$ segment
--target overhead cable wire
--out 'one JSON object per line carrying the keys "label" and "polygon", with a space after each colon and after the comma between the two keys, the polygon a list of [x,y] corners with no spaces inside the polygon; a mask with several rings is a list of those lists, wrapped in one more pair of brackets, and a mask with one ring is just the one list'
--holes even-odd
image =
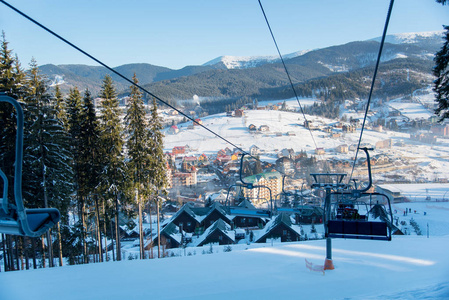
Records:
{"label": "overhead cable wire", "polygon": [[291,77],[289,73],[282,55],[279,49],[276,39],[272,30],[269,22],[263,7],[261,0],[258,0],[260,8],[261,8],[263,14],[267,25],[274,43],[286,73],[291,87],[295,96],[296,99],[306,123],[315,146],[315,149],[318,149],[317,144],[310,128],[309,123],[306,117],[298,96],[293,84]]}
{"label": "overhead cable wire", "polygon": [[395,0],[391,0],[390,3],[386,19],[382,36],[376,63],[372,81],[370,90],[368,98],[361,130],[357,148],[355,157],[353,163],[352,170],[350,176],[348,180],[348,185],[351,180],[355,167],[360,146],[368,113],[371,100],[374,87],[380,61],[383,48],[390,19],[393,6]]}
{"label": "overhead cable wire", "polygon": [[24,17],[36,25],[70,46],[83,54],[96,62],[121,78],[133,85],[162,103],[172,109],[176,111],[180,114],[207,131],[212,134],[216,137],[231,145],[242,152],[252,157],[252,155],[225,138],[203,125],[199,123],[189,116],[183,112],[149,91],[125,76],[120,73],[90,54],[80,48],[61,36],[42,24],[8,3],[4,0],[0,0],[0,2]]}

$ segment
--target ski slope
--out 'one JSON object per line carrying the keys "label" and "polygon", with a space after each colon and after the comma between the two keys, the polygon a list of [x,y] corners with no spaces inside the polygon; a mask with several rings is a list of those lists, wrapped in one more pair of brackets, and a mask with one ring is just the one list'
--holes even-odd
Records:
{"label": "ski slope", "polygon": [[[60,267],[56,268],[0,273],[0,298],[20,300],[51,300],[55,299],[74,300],[105,299],[112,300],[135,299],[411,299],[449,299],[449,261],[448,257],[449,237],[449,202],[426,202],[422,203],[403,203],[394,205],[400,220],[414,218],[422,227],[427,222],[431,224],[429,238],[425,234],[421,236],[414,234],[403,236],[395,236],[391,242],[362,240],[332,239],[334,270],[327,270],[324,275],[319,272],[313,272],[306,268],[305,259],[316,265],[322,265],[325,257],[325,240],[320,240],[289,243],[233,245],[231,252],[224,252],[222,246],[212,246],[212,254],[203,254],[203,250],[208,251],[209,247],[185,249],[188,255],[141,261],[137,260]],[[403,218],[402,210],[410,207],[413,213]],[[182,255],[184,249],[175,249]]]}

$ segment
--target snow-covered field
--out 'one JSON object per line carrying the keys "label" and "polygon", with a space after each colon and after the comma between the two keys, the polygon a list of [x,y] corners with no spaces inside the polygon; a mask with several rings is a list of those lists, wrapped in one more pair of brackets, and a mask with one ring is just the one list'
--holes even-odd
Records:
{"label": "snow-covered field", "polygon": [[[344,299],[449,299],[449,261],[448,257],[449,237],[449,202],[398,203],[393,207],[401,221],[416,220],[423,231],[423,235],[394,236],[392,242],[332,239],[334,270],[327,270],[324,275],[320,272],[313,272],[306,268],[305,259],[316,265],[323,265],[325,254],[325,240],[270,244],[232,245],[232,252],[224,252],[222,246],[213,246],[213,254],[202,254],[201,248],[187,250],[197,252],[193,255],[141,261],[137,260],[62,267],[58,268],[0,273],[0,298],[22,300],[28,299],[45,300],[61,299],[70,300],[106,299],[111,300],[136,299]],[[410,208],[413,212],[403,217],[404,208]],[[426,233],[427,222],[430,228],[428,239]]]}
{"label": "snow-covered field", "polygon": [[[346,153],[337,153],[337,147],[343,145],[356,147],[360,136],[360,127],[354,133],[341,133],[338,128],[333,130],[341,136],[330,137],[330,134],[318,129],[311,132],[304,127],[304,118],[302,114],[275,110],[246,110],[243,118],[228,117],[223,113],[202,118],[204,126],[246,151],[254,144],[266,153],[260,157],[264,160],[277,159],[276,152],[286,148],[291,148],[298,152],[304,149],[310,155],[315,155],[315,148],[324,148],[326,153],[318,158],[324,159],[335,158],[353,160],[356,151],[350,151]],[[370,119],[363,134],[362,145],[368,145],[375,148],[376,143],[390,139],[392,143],[392,148],[376,149],[370,152],[371,156],[382,154],[387,156],[398,165],[408,166],[411,168],[405,170],[398,168],[398,172],[391,171],[391,174],[400,174],[413,181],[433,181],[437,179],[449,177],[449,139],[437,138],[437,144],[431,145],[412,140],[409,133],[384,130],[380,132],[370,129]],[[173,147],[189,145],[192,150],[188,155],[199,155],[203,153],[207,155],[215,154],[221,149],[228,147],[232,149],[234,147],[197,125],[192,129],[187,129],[191,122],[178,125],[180,132],[176,134],[165,133],[165,151],[171,151]],[[422,105],[414,103],[404,103],[402,113],[412,118],[430,116],[430,114]],[[316,127],[321,128],[337,123],[337,121],[315,116],[306,115],[307,119]],[[250,133],[248,127],[252,124],[258,128],[262,125],[268,125],[269,131],[264,132]],[[287,103],[288,107],[298,109],[297,100],[289,99]],[[302,106],[313,104],[317,100],[311,99],[300,99]],[[259,105],[277,104],[283,101],[263,101]],[[379,174],[374,174],[374,180],[382,179]],[[400,105],[400,103],[388,102],[392,105]]]}

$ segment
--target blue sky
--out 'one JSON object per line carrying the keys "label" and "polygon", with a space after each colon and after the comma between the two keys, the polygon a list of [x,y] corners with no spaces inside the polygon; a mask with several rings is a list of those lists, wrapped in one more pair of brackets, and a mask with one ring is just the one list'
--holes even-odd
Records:
{"label": "blue sky", "polygon": [[[277,54],[257,0],[204,0],[200,1],[166,0],[127,1],[109,0],[82,0],[72,1],[50,0],[5,0],[9,3],[107,64],[113,67],[129,63],[147,63],[177,69],[190,65],[200,65],[222,55],[244,56],[271,55]],[[321,48],[381,36],[390,0],[261,0],[282,53],[286,54],[301,50]],[[0,30],[4,31],[10,48],[17,54],[23,66],[27,66],[33,56],[39,64],[82,64],[95,65],[95,63],[48,34],[0,2]],[[443,6],[432,0],[396,0],[388,33],[398,33],[442,30],[442,24],[449,25],[449,6]]]}

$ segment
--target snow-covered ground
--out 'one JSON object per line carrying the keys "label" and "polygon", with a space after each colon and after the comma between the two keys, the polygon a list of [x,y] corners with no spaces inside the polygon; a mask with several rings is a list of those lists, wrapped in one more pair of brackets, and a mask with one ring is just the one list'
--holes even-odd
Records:
{"label": "snow-covered ground", "polygon": [[[298,152],[304,149],[310,155],[315,155],[315,148],[324,148],[327,153],[317,158],[324,159],[335,158],[353,160],[356,151],[350,151],[346,153],[337,153],[337,147],[343,145],[351,146],[355,149],[360,136],[360,127],[354,133],[341,133],[338,128],[333,130],[342,135],[333,137],[321,130],[315,130],[311,132],[303,126],[304,118],[301,113],[272,110],[246,110],[243,118],[228,117],[223,113],[202,118],[204,126],[246,151],[254,144],[265,152],[261,158],[270,161],[277,158],[275,153],[285,148],[291,148]],[[378,148],[370,152],[371,156],[382,154],[387,155],[398,167],[396,169],[374,174],[374,180],[382,180],[386,174],[395,175],[399,174],[412,181],[432,181],[449,177],[449,139],[438,138],[436,144],[427,144],[412,140],[409,132],[402,132],[383,130],[379,132],[372,130],[369,118],[363,134],[362,145],[368,145],[375,148],[376,143],[391,139],[392,148]],[[176,134],[165,133],[165,151],[170,151],[176,146],[189,145],[192,151],[189,155],[199,155],[203,153],[207,155],[215,154],[221,149],[228,147],[232,150],[233,146],[202,128],[196,125],[193,129],[187,129],[191,122],[178,124],[180,132]],[[395,106],[410,118],[428,118],[431,114],[423,105],[416,103],[406,103],[392,101],[388,104]],[[306,115],[307,120],[312,121],[313,127],[322,128],[337,123],[338,121],[315,116]],[[250,133],[248,127],[252,124],[256,126],[267,125],[270,130],[265,132]],[[288,107],[298,109],[299,105],[294,98],[286,101]],[[312,105],[317,99],[299,99],[302,106]],[[258,103],[261,106],[283,103],[282,99]]]}
{"label": "snow-covered ground", "polygon": [[[325,254],[325,240],[320,240],[289,243],[232,245],[232,252],[224,252],[223,246],[213,246],[213,254],[202,254],[201,249],[210,250],[208,246],[201,248],[187,248],[191,255],[141,261],[137,260],[61,267],[57,268],[0,273],[0,298],[22,300],[28,299],[45,300],[61,299],[70,300],[106,299],[111,300],[134,299],[343,299],[449,299],[449,262],[447,250],[449,246],[449,202],[395,203],[396,215],[402,221],[409,221],[412,217],[422,229],[423,235],[419,236],[414,233],[404,236],[395,236],[391,242],[377,241],[332,239],[332,252],[335,269],[326,271],[324,276],[321,272],[313,272],[306,268],[305,259],[316,265],[323,265]],[[413,212],[404,217],[405,207]],[[429,223],[429,239],[425,232]],[[181,255],[185,251],[178,249]]]}

